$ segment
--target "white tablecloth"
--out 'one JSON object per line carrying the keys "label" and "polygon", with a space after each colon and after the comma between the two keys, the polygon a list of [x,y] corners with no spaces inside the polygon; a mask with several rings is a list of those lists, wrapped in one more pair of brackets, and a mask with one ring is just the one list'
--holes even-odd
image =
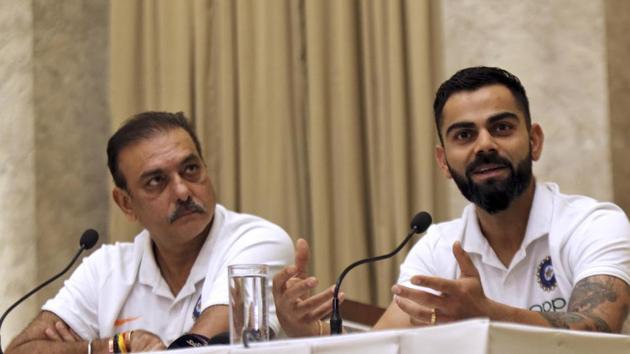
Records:
{"label": "white tablecloth", "polygon": [[452,354],[458,353],[469,354],[523,354],[527,353],[544,354],[581,354],[616,353],[630,354],[630,336],[561,330],[497,322],[491,322],[486,319],[476,319],[450,324],[430,327],[402,330],[396,330],[334,336],[274,341],[267,343],[259,343],[250,348],[239,346],[219,346],[171,351],[167,353],[188,354],[341,354]]}

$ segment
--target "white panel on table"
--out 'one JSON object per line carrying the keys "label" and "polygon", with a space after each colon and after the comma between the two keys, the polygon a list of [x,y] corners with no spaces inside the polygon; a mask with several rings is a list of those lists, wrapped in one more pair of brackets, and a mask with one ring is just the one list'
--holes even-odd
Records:
{"label": "white panel on table", "polygon": [[507,323],[493,322],[490,326],[490,339],[489,343],[490,353],[527,354],[531,353],[542,354],[582,354],[605,353],[630,353],[630,336],[625,335],[563,330]]}
{"label": "white panel on table", "polygon": [[488,342],[489,320],[485,319],[474,319],[465,321],[448,324],[419,328],[414,331],[409,331],[400,335],[400,341],[401,353],[442,354],[487,354]]}
{"label": "white panel on table", "polygon": [[312,342],[312,354],[399,354],[399,340],[397,331],[385,331],[383,332],[375,332],[356,334],[348,334],[323,338]]}

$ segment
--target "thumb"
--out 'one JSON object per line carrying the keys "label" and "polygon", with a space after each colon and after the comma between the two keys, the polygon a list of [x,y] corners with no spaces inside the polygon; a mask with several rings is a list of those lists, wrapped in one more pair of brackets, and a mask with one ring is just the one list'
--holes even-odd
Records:
{"label": "thumb", "polygon": [[296,241],[295,264],[297,271],[298,276],[302,277],[308,275],[308,266],[310,255],[310,251],[309,246],[306,240],[300,238]]}
{"label": "thumb", "polygon": [[453,253],[457,261],[461,271],[461,277],[472,277],[479,278],[479,274],[471,259],[469,255],[462,247],[460,241],[456,241],[453,245]]}

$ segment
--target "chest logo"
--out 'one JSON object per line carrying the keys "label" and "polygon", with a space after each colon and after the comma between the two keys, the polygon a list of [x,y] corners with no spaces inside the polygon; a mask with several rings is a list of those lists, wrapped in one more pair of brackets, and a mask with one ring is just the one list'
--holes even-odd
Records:
{"label": "chest logo", "polygon": [[192,313],[192,317],[194,321],[196,321],[200,315],[201,309],[201,295],[200,295],[196,303]]}
{"label": "chest logo", "polygon": [[557,281],[555,275],[552,263],[550,256],[546,256],[538,265],[536,273],[537,281],[540,286],[544,291],[549,292],[555,289],[557,285]]}
{"label": "chest logo", "polygon": [[137,320],[141,318],[139,317],[128,317],[126,318],[122,318],[116,319],[114,323],[114,327],[119,327],[130,322],[136,321]]}

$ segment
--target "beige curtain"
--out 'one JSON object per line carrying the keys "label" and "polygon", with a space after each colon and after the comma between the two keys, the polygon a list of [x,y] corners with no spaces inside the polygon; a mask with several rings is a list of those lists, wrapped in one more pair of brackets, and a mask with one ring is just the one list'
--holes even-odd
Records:
{"label": "beige curtain", "polygon": [[[215,183],[219,202],[235,210],[257,214],[283,226],[293,238],[306,237],[313,250],[313,272],[324,286],[331,285],[343,267],[360,258],[390,252],[402,239],[412,215],[419,210],[435,211],[437,192],[433,157],[434,135],[431,114],[432,89],[429,58],[429,1],[273,0],[141,1],[111,1],[111,109],[114,129],[128,116],[142,110],[183,111],[193,120],[203,145],[204,154]],[[390,291],[404,254],[391,261],[359,269],[348,276],[343,288],[349,298],[385,306],[391,299]],[[111,228],[113,240],[129,240],[136,230],[112,204]]]}

